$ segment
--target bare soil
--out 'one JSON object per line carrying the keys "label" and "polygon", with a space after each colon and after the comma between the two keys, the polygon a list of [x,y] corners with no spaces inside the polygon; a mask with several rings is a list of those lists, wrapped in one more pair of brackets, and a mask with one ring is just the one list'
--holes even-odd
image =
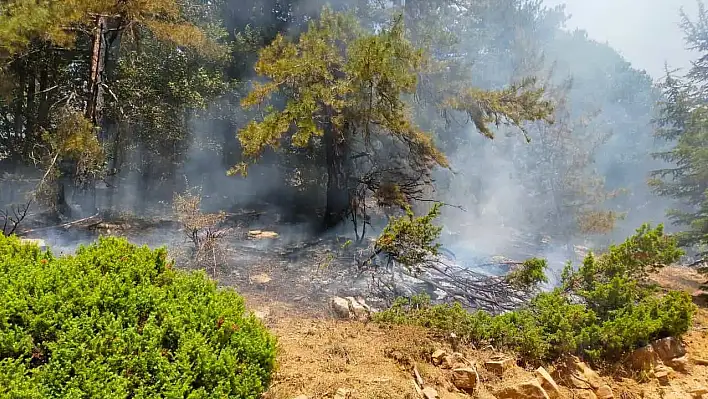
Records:
{"label": "bare soil", "polygon": [[[450,382],[446,371],[432,365],[429,357],[436,348],[452,351],[451,345],[425,329],[406,327],[385,327],[370,323],[335,320],[324,305],[300,306],[297,301],[282,302],[277,294],[268,290],[268,283],[253,282],[250,289],[245,291],[249,306],[260,314],[279,339],[279,367],[271,387],[264,399],[291,399],[303,394],[310,398],[333,398],[338,389],[350,390],[349,398],[419,398],[414,383],[413,365],[419,371],[426,385],[435,387],[441,398],[464,398],[470,396],[457,390]],[[611,367],[600,373],[613,390],[615,398],[683,398],[688,399],[692,397],[689,392],[698,387],[708,387],[708,365],[692,365],[686,373],[674,373],[669,386],[661,387],[656,379],[637,375],[629,375],[620,369]],[[698,290],[705,278],[691,269],[680,267],[667,267],[654,277],[663,288],[685,290],[693,295],[699,307],[692,330],[684,338],[690,359],[708,359],[708,310],[705,305],[705,293]],[[515,367],[501,378],[479,367],[483,387],[474,393],[475,398],[493,398],[492,393],[502,386],[533,377],[533,370]],[[456,348],[473,362],[481,365],[495,353],[493,348],[467,348]],[[569,398],[578,396],[576,392],[561,387],[563,396]],[[553,366],[548,364],[547,369],[552,370]]]}

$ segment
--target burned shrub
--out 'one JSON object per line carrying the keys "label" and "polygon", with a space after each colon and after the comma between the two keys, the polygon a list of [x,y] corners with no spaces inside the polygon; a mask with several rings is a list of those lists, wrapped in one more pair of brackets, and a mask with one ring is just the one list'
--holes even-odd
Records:
{"label": "burned shrub", "polygon": [[220,242],[229,234],[230,230],[220,226],[227,216],[223,212],[213,213],[206,213],[201,210],[201,195],[188,193],[176,194],[173,200],[173,213],[180,224],[187,240],[191,243],[189,262],[197,266],[211,265],[212,275],[215,276],[219,265],[223,263],[225,258],[225,247]]}

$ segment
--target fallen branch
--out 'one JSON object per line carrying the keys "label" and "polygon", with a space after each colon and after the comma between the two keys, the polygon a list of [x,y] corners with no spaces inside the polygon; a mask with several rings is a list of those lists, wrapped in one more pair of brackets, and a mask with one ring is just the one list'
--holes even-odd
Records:
{"label": "fallen branch", "polygon": [[[99,216],[99,212],[95,214],[81,219],[57,225],[44,227],[35,229],[31,229],[22,231],[19,235],[25,235],[29,233],[48,230],[52,229],[61,228],[68,228],[80,223],[87,221]],[[101,221],[95,222],[100,223]]]}

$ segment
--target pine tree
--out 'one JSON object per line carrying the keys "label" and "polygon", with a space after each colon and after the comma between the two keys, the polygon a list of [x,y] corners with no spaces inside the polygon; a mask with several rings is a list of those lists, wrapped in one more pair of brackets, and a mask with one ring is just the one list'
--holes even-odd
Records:
{"label": "pine tree", "polygon": [[[685,228],[679,235],[680,242],[685,246],[708,245],[708,150],[708,105],[705,88],[708,83],[708,70],[706,66],[706,57],[702,56],[684,79],[668,71],[662,86],[664,99],[660,105],[661,113],[656,122],[657,127],[656,136],[674,145],[669,150],[657,153],[656,157],[673,166],[654,171],[650,184],[659,195],[676,198],[680,204],[679,209],[673,209],[668,212],[674,223]],[[705,38],[708,33],[708,13],[701,3],[697,22],[693,22],[684,13],[683,24],[688,46],[694,49],[705,53],[708,49]]]}
{"label": "pine tree", "polygon": [[[188,15],[196,9],[202,11],[204,7],[178,0],[123,1],[119,2],[74,0],[37,2],[24,0],[11,0],[0,5],[0,72],[13,83],[12,93],[0,102],[1,110],[12,109],[11,126],[7,126],[10,133],[1,144],[10,151],[15,161],[28,162],[44,158],[45,167],[55,169],[47,176],[60,178],[51,202],[56,202],[60,213],[68,214],[66,186],[78,186],[89,190],[87,199],[91,208],[93,182],[103,171],[107,136],[103,127],[105,114],[115,122],[115,114],[132,107],[118,102],[133,100],[128,96],[117,97],[115,93],[125,94],[108,79],[123,79],[123,89],[128,77],[118,63],[130,58],[138,58],[142,52],[130,43],[144,42],[150,50],[150,40],[171,48],[172,57],[181,46],[181,53],[198,53],[204,58],[219,58],[226,53],[214,38],[213,29],[196,23],[202,15]],[[140,101],[144,108],[163,106],[164,97],[149,105],[144,97]],[[80,142],[90,145],[84,151],[74,148]],[[151,114],[147,113],[140,118],[149,119]],[[180,93],[175,93],[172,98],[180,98]],[[133,79],[133,84],[139,84],[139,79]],[[91,154],[91,159],[80,157]],[[78,115],[86,121],[77,120]]]}
{"label": "pine tree", "polygon": [[[360,183],[375,192],[398,192],[406,200],[419,189],[418,184],[435,166],[448,167],[446,158],[436,147],[431,136],[414,125],[410,107],[406,100],[418,92],[418,75],[430,70],[430,59],[406,38],[402,18],[398,17],[386,28],[371,34],[359,26],[350,14],[334,13],[326,7],[319,20],[311,23],[307,31],[295,41],[290,41],[280,34],[272,44],[261,51],[255,72],[266,78],[265,83],[257,83],[243,102],[244,107],[262,106],[265,112],[262,117],[252,122],[238,133],[247,162],[255,161],[268,148],[279,148],[285,145],[321,148],[325,155],[327,171],[327,208],[325,214],[325,227],[331,227],[352,210],[352,201]],[[542,98],[542,90],[529,90],[528,83],[496,91],[484,91],[472,88],[462,88],[451,94],[438,98],[439,106],[467,111],[481,132],[491,137],[487,124],[506,122],[520,126],[523,121],[547,118],[552,110],[551,104]],[[366,172],[359,166],[354,170],[354,160],[361,157],[369,159]],[[244,172],[247,166],[243,162],[231,172]],[[391,162],[391,168],[375,168],[380,162]],[[384,173],[382,169],[404,171],[400,173]],[[285,102],[282,106],[277,105],[280,98]]]}

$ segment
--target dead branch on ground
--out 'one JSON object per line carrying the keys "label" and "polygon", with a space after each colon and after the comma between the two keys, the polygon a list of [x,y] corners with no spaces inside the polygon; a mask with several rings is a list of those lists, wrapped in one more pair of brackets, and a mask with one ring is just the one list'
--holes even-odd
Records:
{"label": "dead branch on ground", "polygon": [[[470,310],[483,310],[496,314],[515,309],[526,303],[532,298],[535,291],[520,289],[507,281],[506,276],[486,275],[439,255],[430,254],[414,268],[401,264],[387,254],[376,250],[374,245],[360,250],[358,256],[359,274],[369,273],[371,277],[370,287],[375,295],[391,303],[395,298],[425,293],[430,295],[434,302],[458,302],[464,307]],[[508,272],[519,266],[523,262],[500,261],[476,265],[476,269],[498,268]]]}

